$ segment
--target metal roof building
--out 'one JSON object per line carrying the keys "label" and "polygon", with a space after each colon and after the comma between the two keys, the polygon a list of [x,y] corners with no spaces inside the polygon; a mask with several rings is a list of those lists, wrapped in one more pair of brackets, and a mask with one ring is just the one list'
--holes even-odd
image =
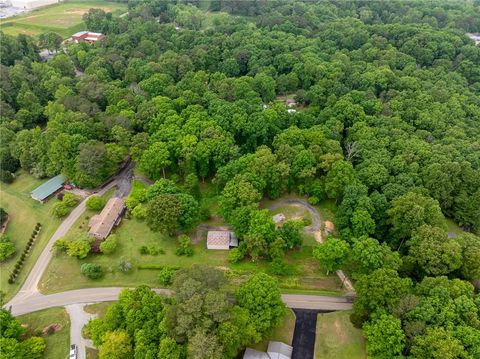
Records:
{"label": "metal roof building", "polygon": [[63,184],[66,181],[62,175],[57,175],[33,190],[30,194],[32,198],[42,203],[49,197],[62,188]]}

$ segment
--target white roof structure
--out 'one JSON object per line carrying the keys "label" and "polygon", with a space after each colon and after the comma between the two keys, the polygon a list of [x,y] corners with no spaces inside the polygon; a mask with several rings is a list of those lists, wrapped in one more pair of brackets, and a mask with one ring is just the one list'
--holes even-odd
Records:
{"label": "white roof structure", "polygon": [[207,248],[209,249],[224,250],[228,250],[230,246],[230,232],[228,231],[208,231],[207,238]]}
{"label": "white roof structure", "polygon": [[284,343],[275,341],[270,341],[268,346],[267,353],[270,359],[291,359],[292,355],[293,347],[290,346]]}
{"label": "white roof structure", "polygon": [[243,358],[244,359],[270,359],[267,353],[258,351],[250,348],[247,348],[245,351]]}

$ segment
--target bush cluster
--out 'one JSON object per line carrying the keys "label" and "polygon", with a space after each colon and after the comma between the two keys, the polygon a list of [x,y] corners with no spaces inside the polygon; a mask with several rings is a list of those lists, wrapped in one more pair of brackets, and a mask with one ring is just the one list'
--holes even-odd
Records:
{"label": "bush cluster", "polygon": [[16,283],[15,282],[20,272],[23,267],[25,260],[33,245],[36,239],[37,238],[41,228],[41,224],[37,223],[34,230],[33,231],[31,236],[25,247],[25,248],[20,257],[17,261],[9,277],[8,282],[10,284]]}
{"label": "bush cluster", "polygon": [[53,213],[56,217],[61,218],[69,214],[73,208],[73,207],[77,206],[78,200],[76,196],[70,193],[65,193],[62,198],[60,202],[56,203],[53,208]]}
{"label": "bush cluster", "polygon": [[164,249],[156,245],[152,245],[146,246],[147,245],[142,245],[139,249],[140,254],[143,255],[150,255],[155,256],[159,254],[165,254],[165,253]]}

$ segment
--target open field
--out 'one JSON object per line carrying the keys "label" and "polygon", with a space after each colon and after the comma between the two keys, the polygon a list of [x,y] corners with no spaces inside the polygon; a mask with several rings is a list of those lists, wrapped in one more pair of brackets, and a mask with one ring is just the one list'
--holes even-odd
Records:
{"label": "open field", "polygon": [[269,341],[279,341],[289,345],[293,344],[292,343],[293,335],[295,327],[296,318],[294,313],[292,309],[287,309],[287,311],[283,323],[273,330],[271,334],[267,335],[266,339],[250,347],[260,351],[267,351]]}
{"label": "open field", "polygon": [[[46,180],[38,180],[25,173],[21,173],[12,184],[1,184],[0,189],[0,206],[4,208],[8,213],[10,218],[6,234],[15,243],[16,254],[0,265],[0,288],[6,295],[7,301],[16,293],[27,276],[41,252],[51,236],[59,225],[61,221],[51,215],[52,208],[57,200],[53,198],[44,204],[42,204],[30,198],[29,192]],[[37,222],[41,222],[42,226],[39,237],[33,246],[33,249],[28,257],[16,283],[12,284],[7,283],[9,275],[26,244]]]}
{"label": "open field", "polygon": [[81,16],[91,8],[100,8],[107,12],[112,12],[118,15],[126,11],[126,4],[105,1],[103,0],[74,0],[55,5],[48,6],[37,10],[1,21],[0,24],[3,32],[10,35],[25,34],[33,36],[37,36],[42,33],[52,31],[57,33],[65,38],[78,31],[86,30]]}
{"label": "open field", "polygon": [[17,317],[21,323],[28,325],[28,329],[34,332],[40,332],[51,324],[61,324],[61,329],[50,335],[45,335],[44,338],[46,342],[46,349],[44,353],[43,359],[57,359],[66,358],[69,352],[70,340],[70,320],[68,314],[64,308],[52,308]]}
{"label": "open field", "polygon": [[361,330],[354,327],[349,320],[350,311],[336,312],[318,315],[316,331],[315,359],[328,359],[332,358],[341,359],[363,359],[367,357],[365,340]]}
{"label": "open field", "polygon": [[[234,285],[239,284],[251,274],[258,271],[264,271],[269,272],[269,263],[265,261],[254,262],[246,261],[232,265],[227,261],[228,251],[221,251],[207,250],[204,238],[197,244],[193,245],[194,253],[192,257],[180,257],[175,255],[177,243],[175,239],[149,230],[145,223],[134,219],[124,219],[119,227],[115,229],[118,240],[118,246],[115,253],[109,255],[97,254],[90,254],[87,258],[80,260],[61,254],[54,256],[40,284],[40,288],[43,293],[53,293],[66,290],[88,287],[117,286],[136,286],[144,284],[154,287],[160,286],[158,279],[159,266],[167,266],[180,268],[189,267],[194,264],[206,264],[230,271],[230,276]],[[310,236],[305,236],[304,245],[301,249],[288,252],[285,259],[290,271],[289,275],[279,278],[281,289],[298,292],[303,290],[324,294],[342,294],[341,284],[335,275],[326,276],[325,272],[317,261],[313,259],[311,253],[317,242]],[[104,277],[99,280],[91,280],[80,274],[80,266],[84,263],[96,263],[101,265],[106,272]],[[69,232],[68,237],[75,238],[85,233],[88,229],[88,220],[94,213],[86,211]],[[149,246],[156,246],[165,252],[156,256],[146,255],[141,255],[139,250],[142,245]],[[122,257],[132,262],[133,268],[129,273],[123,273],[117,268]],[[156,266],[156,269],[141,269],[149,266]]]}

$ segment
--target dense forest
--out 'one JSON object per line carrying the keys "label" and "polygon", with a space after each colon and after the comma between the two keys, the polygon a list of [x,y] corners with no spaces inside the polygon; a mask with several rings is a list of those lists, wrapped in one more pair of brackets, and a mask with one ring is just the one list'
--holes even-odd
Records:
{"label": "dense forest", "polygon": [[[480,139],[480,49],[465,33],[480,32],[480,1],[401,1],[176,1],[144,0],[129,2],[128,16],[116,18],[101,10],[91,10],[84,18],[88,30],[106,33],[105,42],[70,44],[47,62],[40,62],[38,41],[22,34],[15,37],[1,34],[1,120],[0,143],[1,181],[11,182],[20,168],[41,179],[61,173],[79,186],[93,188],[102,184],[129,155],[145,175],[157,182],[148,192],[126,201],[133,215],[146,220],[151,229],[168,232],[189,229],[202,217],[198,182],[212,182],[221,194],[220,207],[223,218],[232,225],[242,242],[232,253],[232,261],[281,258],[295,234],[277,233],[258,204],[263,197],[274,199],[291,191],[308,198],[312,205],[326,199],[335,199],[340,237],[330,239],[313,254],[321,260],[333,261],[332,269],[343,265],[354,279],[357,292],[351,321],[365,332],[371,358],[480,358],[480,299],[473,285],[480,279]],[[202,333],[217,344],[209,358],[230,358],[253,338],[227,344],[222,341],[221,321],[202,327]],[[186,334],[175,334],[165,345],[170,345],[180,359],[188,352],[192,358],[204,358]],[[146,338],[127,326],[121,330],[138,358],[156,358],[142,355],[149,339],[158,347],[158,338]],[[447,232],[446,217],[464,229],[464,233],[453,238]],[[107,339],[116,340],[113,333],[95,339],[100,346]]]}

